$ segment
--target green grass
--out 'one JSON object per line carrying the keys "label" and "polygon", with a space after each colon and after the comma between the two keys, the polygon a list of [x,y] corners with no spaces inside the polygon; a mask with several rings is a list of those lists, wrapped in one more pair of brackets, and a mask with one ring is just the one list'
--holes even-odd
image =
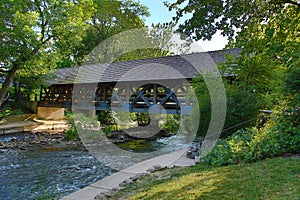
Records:
{"label": "green grass", "polygon": [[202,163],[195,166],[179,170],[178,168],[163,170],[142,178],[136,182],[128,186],[113,196],[113,199],[175,199],[234,199],[238,200],[243,199],[294,199],[292,200],[300,199],[300,158],[276,158],[274,159],[269,159],[255,163],[247,164],[234,165],[222,167],[213,167]]}

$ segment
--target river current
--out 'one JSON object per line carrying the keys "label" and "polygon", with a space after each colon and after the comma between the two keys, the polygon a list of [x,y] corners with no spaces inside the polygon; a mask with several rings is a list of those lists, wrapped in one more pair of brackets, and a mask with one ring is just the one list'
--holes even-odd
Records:
{"label": "river current", "polygon": [[86,151],[61,151],[51,152],[11,150],[0,150],[0,200],[34,199],[39,197],[52,196],[56,199],[73,192],[95,182],[100,179],[109,175],[117,171],[106,166],[98,161]]}
{"label": "river current", "polygon": [[[53,149],[52,151],[38,150],[31,151],[25,150],[0,149],[0,200],[34,199],[43,197],[47,199],[51,198],[57,199],[83,188],[118,171],[107,166],[124,165],[120,167],[127,167],[145,159],[149,156],[149,158],[156,156],[186,147],[190,141],[184,141],[182,136],[173,136],[171,137],[144,143],[144,140],[125,143],[119,147],[126,150],[129,147],[134,146],[137,152],[145,152],[146,157],[141,160],[141,155],[137,153],[135,157],[128,158],[126,151],[122,151],[114,154],[111,151],[107,156],[104,152],[100,153],[101,159],[97,159],[87,151],[83,150],[73,150]],[[166,146],[158,155],[151,151],[161,147]],[[8,141],[13,137],[6,137],[0,139]]]}

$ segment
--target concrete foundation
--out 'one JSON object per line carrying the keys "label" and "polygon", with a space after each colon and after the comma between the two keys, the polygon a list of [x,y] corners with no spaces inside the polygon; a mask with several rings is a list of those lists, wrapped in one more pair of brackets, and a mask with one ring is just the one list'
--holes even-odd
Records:
{"label": "concrete foundation", "polygon": [[30,101],[26,102],[26,104],[27,108],[31,110],[33,113],[37,113],[37,109],[38,101]]}
{"label": "concrete foundation", "polygon": [[43,119],[52,120],[59,120],[64,118],[64,108],[45,107],[38,107],[37,110],[38,117]]}

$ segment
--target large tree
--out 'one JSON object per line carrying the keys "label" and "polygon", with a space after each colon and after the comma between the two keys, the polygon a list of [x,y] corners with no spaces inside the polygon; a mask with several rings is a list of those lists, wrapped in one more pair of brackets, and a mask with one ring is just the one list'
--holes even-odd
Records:
{"label": "large tree", "polygon": [[[69,60],[74,65],[81,65],[87,55],[98,45],[102,42],[110,37],[115,35],[121,32],[132,29],[145,27],[144,18],[150,15],[147,7],[135,1],[129,0],[119,1],[121,0],[113,0],[109,1],[105,0],[94,0],[96,11],[92,17],[90,24],[91,25],[87,31],[87,34],[84,38],[81,44],[77,46],[71,57],[75,59]],[[67,66],[70,64],[68,62]]]}
{"label": "large tree", "polygon": [[55,66],[56,62],[73,50],[76,45],[80,43],[85,34],[85,31],[88,27],[87,20],[91,20],[92,15],[95,11],[92,0],[79,0],[75,1],[71,0],[1,0],[0,3],[1,18],[0,23],[0,36],[1,46],[0,53],[1,75],[5,80],[0,91],[0,102],[2,102],[10,84],[18,70],[31,71],[38,71]]}
{"label": "large tree", "polygon": [[129,29],[144,27],[143,17],[149,16],[148,9],[136,1],[128,0],[121,1],[117,0],[108,1],[104,0],[81,0],[77,1],[69,0],[24,0],[26,1],[19,0],[13,1],[5,0],[0,2],[1,15],[0,30],[0,40],[2,44],[0,51],[0,58],[1,76],[6,78],[0,92],[1,103],[12,80],[15,80],[16,85],[24,84],[31,90],[41,84],[41,75],[47,73],[48,69],[67,67],[72,67],[81,65],[83,60],[87,55],[91,51],[101,42],[113,35]]}
{"label": "large tree", "polygon": [[177,0],[174,4],[166,3],[170,10],[176,10],[176,15],[173,20],[177,21],[187,13],[191,13],[192,17],[179,25],[179,30],[187,35],[191,36],[195,39],[209,39],[219,30],[223,36],[229,36],[229,38],[233,38],[236,32],[247,28],[253,24],[268,22],[269,18],[279,13],[288,5],[292,5],[299,8],[300,4],[298,0],[251,0],[253,1],[245,0]]}
{"label": "large tree", "polygon": [[[239,47],[243,49],[239,57],[232,58],[228,58],[228,62],[220,66],[220,70],[237,74],[235,81],[228,84],[224,81],[226,88],[228,106],[225,127],[226,129],[242,122],[250,120],[258,115],[259,109],[271,109],[279,103],[288,100],[290,101],[290,106],[294,107],[299,105],[299,94],[296,94],[300,89],[299,81],[295,81],[299,77],[300,49],[300,42],[299,38],[300,28],[299,24],[300,16],[300,5],[299,1],[293,0],[256,0],[252,1],[220,0],[191,0],[189,1],[179,0],[172,4],[168,4],[169,8],[177,10],[177,16],[173,19],[177,21],[186,13],[192,13],[192,17],[179,25],[179,30],[197,40],[204,39],[210,39],[217,31],[221,31],[222,34],[229,37],[229,43],[228,48]],[[200,107],[205,111],[209,104],[209,97]],[[196,84],[196,89],[203,89],[201,82]],[[209,118],[209,111],[208,114],[200,114]],[[284,99],[283,94],[290,97]],[[227,71],[231,68],[232,72]]]}

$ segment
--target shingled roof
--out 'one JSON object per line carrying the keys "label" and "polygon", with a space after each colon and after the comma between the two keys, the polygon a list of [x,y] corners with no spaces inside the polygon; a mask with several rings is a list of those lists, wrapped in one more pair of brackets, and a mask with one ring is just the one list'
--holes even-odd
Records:
{"label": "shingled roof", "polygon": [[226,54],[230,54],[234,56],[238,56],[241,50],[238,48],[232,49],[215,51],[194,53],[185,55],[179,55],[145,59],[137,60],[133,60],[122,62],[115,62],[108,64],[97,64],[89,65],[73,68],[68,68],[58,69],[54,74],[54,78],[47,81],[50,84],[62,84],[85,83],[95,83],[99,82],[104,83],[110,82],[131,81],[167,80],[178,79],[192,79],[198,74],[199,70],[202,71],[208,70],[217,64],[226,61],[225,56]]}

